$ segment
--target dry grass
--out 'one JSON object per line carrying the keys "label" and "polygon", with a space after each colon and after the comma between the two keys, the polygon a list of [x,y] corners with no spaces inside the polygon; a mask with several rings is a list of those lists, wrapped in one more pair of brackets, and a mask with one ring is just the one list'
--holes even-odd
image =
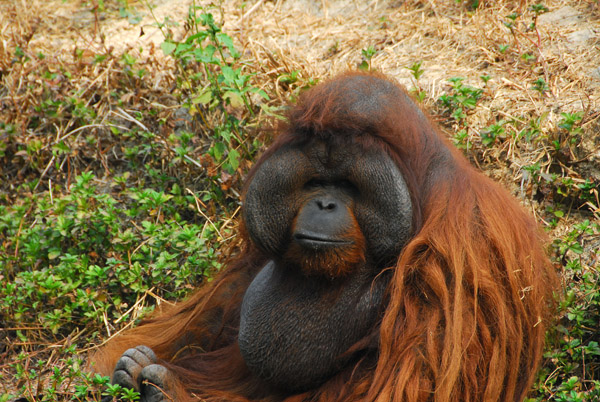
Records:
{"label": "dry grass", "polygon": [[[551,227],[550,237],[559,238],[584,219],[600,223],[598,187],[584,200],[576,184],[600,182],[600,6],[597,1],[549,0],[543,2],[550,12],[537,17],[530,7],[537,2],[524,0],[484,2],[475,10],[452,1],[260,0],[245,4],[238,0],[223,0],[213,13],[243,52],[246,72],[255,72],[254,83],[271,95],[270,107],[284,104],[312,79],[322,80],[357,66],[366,59],[360,52],[372,46],[376,52],[369,63],[372,68],[394,77],[409,89],[417,88],[427,94],[422,103],[451,139],[460,130],[466,130],[466,137],[458,145],[467,146],[466,155],[488,175],[502,182],[529,207],[543,225]],[[137,124],[130,115],[153,108],[159,112],[141,121],[164,142],[178,123],[181,100],[172,95],[177,76],[173,61],[162,54],[159,47],[167,33],[177,40],[186,37],[186,14],[190,1],[171,0],[149,11],[146,1],[129,2],[130,9],[145,15],[141,23],[133,26],[118,14],[116,2],[106,1],[108,9],[99,13],[94,1],[15,1],[0,2],[0,123],[13,124],[18,130],[13,144],[26,145],[37,139],[41,144],[34,163],[15,148],[13,159],[1,158],[0,205],[18,203],[21,197],[34,197],[37,191],[48,191],[54,182],[67,186],[78,172],[94,169],[109,173],[118,158],[111,156],[102,140],[112,124],[125,128]],[[460,122],[450,116],[439,104],[438,97],[451,92],[450,77],[464,77],[464,84],[484,89],[477,106]],[[45,91],[53,91],[66,99],[75,92],[95,114],[94,123],[83,125],[75,112],[58,119],[44,117],[47,112],[36,112]],[[67,338],[51,338],[40,328],[20,328],[45,347],[35,352],[47,358],[46,370],[50,370],[57,357],[52,350],[90,335],[83,328]],[[31,346],[10,337],[0,314],[0,374],[11,377],[11,361],[18,352]],[[558,126],[565,113],[581,112],[581,133],[573,143]],[[583,262],[587,270],[598,270],[598,240],[583,236]],[[490,147],[482,143],[481,132],[498,121],[504,121],[504,133]],[[133,55],[146,73],[142,78],[127,74],[121,61],[123,52]],[[69,138],[72,153],[65,155],[52,154],[52,147]],[[540,119],[534,141],[523,141],[522,136],[536,119]],[[16,185],[39,177],[44,184],[26,191]],[[416,81],[407,67],[421,61],[424,74]],[[291,85],[281,82],[282,75],[298,72],[300,80]],[[180,24],[159,30],[154,24],[167,18]],[[575,185],[561,192],[556,178],[571,180]],[[232,198],[239,192],[239,177],[229,183]],[[541,77],[548,86],[545,91],[534,90],[534,82]],[[527,168],[538,164],[537,174],[548,180],[536,180]],[[564,210],[565,216],[552,225],[556,208]],[[206,135],[197,121],[187,127]],[[514,12],[517,16],[510,30],[506,24]],[[174,151],[165,145],[165,159],[172,157]],[[32,119],[44,120],[29,130]],[[0,147],[7,134],[0,128]],[[15,62],[17,57],[29,57],[29,62]],[[257,121],[262,124],[269,118],[259,114]],[[85,141],[87,136],[97,136],[98,142]],[[50,169],[57,163],[70,169]],[[201,137],[196,149],[203,149]],[[19,47],[26,56],[17,56]],[[486,84],[480,76],[490,76]]]}

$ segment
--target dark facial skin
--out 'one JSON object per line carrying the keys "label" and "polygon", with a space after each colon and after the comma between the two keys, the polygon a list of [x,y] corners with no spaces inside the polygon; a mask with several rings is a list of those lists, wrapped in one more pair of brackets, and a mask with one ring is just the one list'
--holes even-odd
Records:
{"label": "dark facial skin", "polygon": [[300,391],[316,387],[354,358],[356,353],[346,353],[350,347],[369,334],[382,312],[388,277],[382,270],[392,264],[411,235],[412,207],[409,192],[400,172],[389,156],[377,149],[366,150],[352,143],[341,148],[317,140],[309,144],[282,147],[261,165],[249,185],[244,206],[244,218],[252,241],[272,258],[258,274],[247,290],[242,305],[238,343],[244,359],[253,373],[276,387],[289,391]]}

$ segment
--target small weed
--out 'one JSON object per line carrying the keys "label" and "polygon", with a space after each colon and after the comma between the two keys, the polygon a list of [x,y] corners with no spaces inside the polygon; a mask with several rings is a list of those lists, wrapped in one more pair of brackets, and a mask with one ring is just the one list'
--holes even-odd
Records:
{"label": "small weed", "polygon": [[541,3],[537,3],[537,4],[532,5],[528,8],[532,11],[537,15],[544,13],[549,11],[547,7]]}
{"label": "small weed", "polygon": [[[561,119],[557,125],[557,130],[549,137],[550,141],[553,146],[556,153],[560,154],[563,149],[569,149],[571,153],[581,139],[582,130],[581,126],[582,114],[581,112],[569,113],[562,112],[561,115]],[[562,154],[566,155],[564,151]],[[571,154],[568,155],[572,158]],[[565,158],[563,155],[563,161]],[[566,159],[565,162],[569,162]]]}
{"label": "small weed", "polygon": [[550,90],[545,80],[542,77],[538,77],[533,83],[533,85],[532,89],[538,92],[542,95],[543,95]]}
{"label": "small weed", "polygon": [[452,86],[449,92],[438,97],[438,103],[442,108],[442,113],[451,117],[456,124],[456,133],[452,139],[455,145],[459,148],[469,151],[472,147],[470,140],[467,118],[467,113],[475,108],[478,101],[483,94],[483,90],[463,84],[463,78],[457,77],[448,79]]}
{"label": "small weed", "polygon": [[457,132],[456,133],[453,138],[453,143],[459,148],[468,151],[470,150],[472,145],[469,139],[469,137],[468,133],[466,129],[462,129]]}
{"label": "small weed", "polygon": [[440,96],[438,102],[445,108],[445,112],[453,117],[456,122],[463,125],[466,117],[466,112],[475,108],[477,102],[481,97],[483,93],[482,89],[477,88],[465,85],[461,82],[465,79],[460,77],[456,77],[448,80],[452,85],[450,93]]}
{"label": "small weed", "polygon": [[600,206],[600,198],[599,196],[600,188],[599,184],[588,178],[589,179],[585,179],[584,183],[578,184],[577,186],[581,191],[581,199],[595,204],[595,206]]}
{"label": "small weed", "polygon": [[513,28],[514,30],[516,20],[519,16],[519,14],[517,13],[512,13],[508,15],[506,15],[507,20],[503,22],[504,25],[513,32]]}
{"label": "small weed", "polygon": [[582,112],[577,112],[575,113],[561,113],[562,118],[558,125],[558,127],[565,130],[570,137],[581,135],[582,131],[581,127],[578,125],[582,119]]}
{"label": "small weed", "polygon": [[528,52],[526,52],[521,55],[521,59],[522,59],[527,62],[532,62],[536,60],[536,57],[530,53]]}
{"label": "small weed", "polygon": [[503,126],[507,123],[503,120],[502,121],[497,122],[482,130],[480,133],[483,145],[489,147],[493,145],[497,138],[501,138],[504,134],[505,130]]}
{"label": "small weed", "polygon": [[424,71],[421,67],[423,62],[419,61],[412,64],[412,66],[404,67],[410,71],[413,78],[413,86],[410,90],[415,96],[418,101],[421,102],[426,98],[426,92],[419,86],[418,82],[419,78],[423,75]]}
{"label": "small weed", "polygon": [[550,219],[548,223],[548,226],[555,229],[558,224],[560,219],[564,217],[564,213],[563,211],[559,209],[555,209],[554,206],[549,206],[546,208],[546,212],[550,214]]}
{"label": "small weed", "polygon": [[371,45],[364,49],[361,50],[362,60],[358,67],[361,71],[362,70],[366,71],[371,70],[372,64],[371,66],[372,59],[378,51]]}
{"label": "small weed", "polygon": [[421,61],[413,63],[411,66],[405,68],[411,72],[411,74],[416,82],[417,82],[424,72],[424,69],[420,68],[422,67],[422,63]]}
{"label": "small weed", "polygon": [[540,136],[542,132],[541,129],[542,122],[545,120],[548,114],[549,113],[545,112],[540,117],[530,119],[525,127],[521,131],[516,138],[524,138],[527,143],[531,143]]}

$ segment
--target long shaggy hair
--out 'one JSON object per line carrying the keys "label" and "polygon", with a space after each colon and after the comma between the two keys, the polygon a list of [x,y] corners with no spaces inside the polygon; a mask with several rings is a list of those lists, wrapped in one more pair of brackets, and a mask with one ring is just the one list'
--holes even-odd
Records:
{"label": "long shaggy hair", "polygon": [[154,315],[150,320],[114,339],[94,357],[97,371],[110,374],[121,354],[129,347],[148,345],[179,379],[176,400],[233,401],[396,401],[409,402],[522,401],[532,384],[542,356],[544,334],[554,307],[553,294],[558,285],[557,276],[544,251],[542,238],[533,219],[522,209],[509,193],[470,166],[466,159],[441,136],[430,121],[399,86],[393,83],[395,90],[381,95],[386,106],[360,108],[350,112],[339,108],[353,95],[347,83],[363,76],[365,82],[392,82],[381,75],[350,73],[315,87],[302,95],[272,146],[259,160],[249,176],[249,181],[259,165],[280,147],[291,142],[322,136],[341,144],[350,141],[381,149],[393,158],[410,189],[413,205],[413,236],[392,266],[384,316],[372,331],[354,347],[367,351],[360,360],[345,368],[318,388],[296,395],[281,394],[251,374],[246,367],[237,346],[240,305],[246,288],[269,258],[253,245],[242,226],[243,251],[211,283],[202,287],[186,301]]}

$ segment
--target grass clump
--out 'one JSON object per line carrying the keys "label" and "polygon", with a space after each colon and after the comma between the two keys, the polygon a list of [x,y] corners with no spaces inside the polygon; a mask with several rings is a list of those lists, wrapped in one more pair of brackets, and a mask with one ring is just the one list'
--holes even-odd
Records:
{"label": "grass clump", "polygon": [[[12,87],[10,79],[3,79],[4,102],[13,100],[0,117],[0,218],[0,336],[11,341],[0,347],[0,354],[11,358],[0,366],[2,402],[18,397],[28,400],[100,400],[104,395],[131,401],[140,398],[133,392],[109,385],[109,379],[86,372],[85,351],[146,315],[159,303],[181,299],[218,271],[229,250],[235,250],[234,218],[239,208],[239,181],[263,141],[251,137],[261,110],[259,104],[269,98],[264,90],[255,87],[238,50],[210,13],[192,7],[188,22],[192,28],[185,40],[178,42],[167,36],[162,48],[170,65],[156,55],[144,59],[131,49],[120,55],[108,51],[91,55],[76,49],[73,54],[59,59],[36,54],[25,46],[14,46],[11,79],[25,78],[26,85]],[[153,79],[167,67],[177,73],[157,87]],[[93,72],[111,84],[105,87],[98,79],[89,83],[86,77]]]}

